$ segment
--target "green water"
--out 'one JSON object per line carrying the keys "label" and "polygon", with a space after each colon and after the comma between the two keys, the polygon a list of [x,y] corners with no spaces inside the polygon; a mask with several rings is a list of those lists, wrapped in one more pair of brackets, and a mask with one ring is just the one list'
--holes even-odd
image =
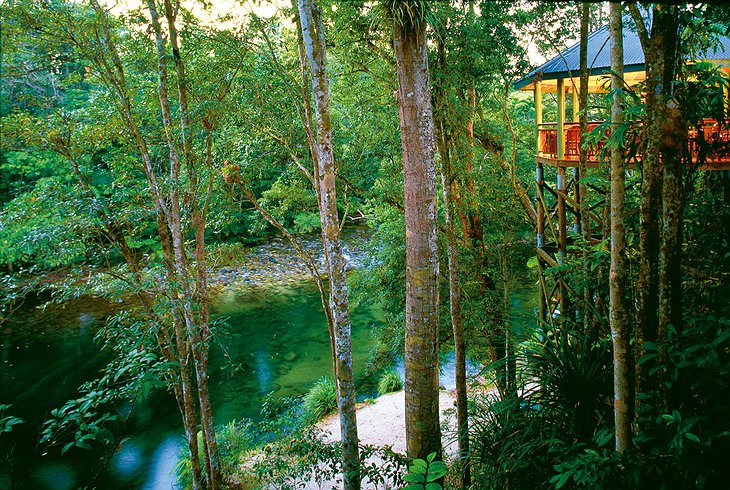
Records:
{"label": "green water", "polygon": [[[124,306],[81,300],[45,310],[28,310],[14,318],[0,333],[0,404],[12,404],[11,413],[22,418],[27,422],[0,437],[0,489],[20,488],[65,490],[86,486],[104,489],[171,489],[174,485],[173,470],[180,452],[181,424],[173,397],[164,391],[155,392],[133,407],[129,404],[119,407],[122,414],[131,413],[126,432],[107,464],[99,465],[99,454],[72,448],[63,458],[57,449],[48,452],[37,444],[39,429],[50,411],[76,395],[76,387],[96,376],[109,357],[93,343],[93,336],[106,316]],[[256,418],[264,398],[270,393],[275,397],[301,394],[322,375],[331,373],[330,346],[318,292],[312,283],[293,287],[232,289],[220,292],[211,303],[214,315],[228,319],[211,350],[211,395],[217,424],[246,417]],[[352,313],[354,369],[361,397],[373,395],[373,380],[363,376],[372,341],[369,330],[381,319],[377,308],[356,310]],[[531,286],[513,291],[511,320],[514,327],[530,328],[534,323],[535,292]],[[453,388],[453,354],[442,358],[441,383],[448,388]],[[479,365],[471,365],[470,372],[479,371]],[[395,367],[402,372],[402,362]]]}
{"label": "green water", "polygon": [[[75,396],[78,385],[95,377],[108,358],[93,344],[93,337],[104,317],[120,306],[88,301],[78,301],[44,311],[29,311],[16,318],[0,335],[0,404],[12,404],[12,413],[28,421],[0,439],[0,489],[17,488],[65,490],[91,484],[99,488],[139,488],[170,489],[174,482],[171,472],[177,460],[180,444],[181,425],[174,401],[168,393],[157,392],[135,406],[124,438],[109,462],[103,469],[96,462],[99,455],[74,448],[61,458],[55,449],[44,455],[45,449],[36,445],[39,428],[49,411]],[[258,415],[263,397],[301,394],[322,375],[331,373],[330,347],[319,295],[313,285],[224,291],[214,299],[212,306],[215,315],[228,319],[211,351],[211,395],[217,423]],[[357,383],[366,393],[373,382],[364,378],[364,370],[371,345],[370,328],[379,318],[377,309],[363,309],[352,314],[354,363]],[[129,412],[132,406],[122,406],[122,413]]]}
{"label": "green water", "polygon": [[[269,393],[276,397],[300,394],[321,376],[333,372],[329,339],[319,296],[315,288],[311,287],[282,288],[262,294],[257,290],[227,291],[217,297],[213,304],[214,312],[227,318],[232,328],[222,338],[225,348],[213,350],[214,365],[228,367],[211,394],[215,403],[219,421],[242,417],[254,417],[258,414],[262,399]],[[372,341],[369,328],[380,319],[378,309],[373,308],[354,311],[351,318],[352,324],[353,363],[360,390],[368,389],[369,381],[363,377]]]}

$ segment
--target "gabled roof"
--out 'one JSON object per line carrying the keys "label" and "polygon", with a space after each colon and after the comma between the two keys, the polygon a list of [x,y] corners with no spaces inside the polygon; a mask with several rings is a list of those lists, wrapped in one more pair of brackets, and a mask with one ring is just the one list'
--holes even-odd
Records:
{"label": "gabled roof", "polygon": [[[580,66],[580,43],[576,43],[558,55],[532,71],[513,85],[517,90],[530,86],[536,79],[545,80],[552,80],[579,76]],[[610,33],[608,24],[590,34],[588,38],[588,53],[587,57],[590,75],[599,75],[610,73]],[[625,16],[624,21],[623,38],[624,60],[624,69],[626,73],[644,71],[644,53],[637,32],[631,28],[633,21],[630,16]],[[700,59],[704,60],[730,60],[730,38],[721,35],[717,48],[708,50]]]}

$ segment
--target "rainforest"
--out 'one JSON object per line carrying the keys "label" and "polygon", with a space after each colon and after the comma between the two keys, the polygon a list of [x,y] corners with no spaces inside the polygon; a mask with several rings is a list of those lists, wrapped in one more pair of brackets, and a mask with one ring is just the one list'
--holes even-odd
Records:
{"label": "rainforest", "polygon": [[515,489],[723,489],[730,476],[730,131],[730,8],[714,3],[372,0],[141,0],[7,0],[0,3],[0,484],[1,489]]}

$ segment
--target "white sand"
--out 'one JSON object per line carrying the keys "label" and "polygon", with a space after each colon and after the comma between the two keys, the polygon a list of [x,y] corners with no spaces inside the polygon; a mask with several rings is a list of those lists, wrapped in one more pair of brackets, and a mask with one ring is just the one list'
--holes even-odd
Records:
{"label": "white sand", "polygon": [[[362,403],[357,406],[358,437],[361,444],[376,446],[391,446],[392,450],[405,455],[406,448],[405,437],[405,396],[403,390],[381,396],[372,403]],[[456,436],[455,395],[452,391],[441,390],[439,394],[440,417],[442,429],[442,441],[445,455],[447,460],[453,457],[457,449]],[[316,426],[324,432],[324,442],[335,442],[340,440],[340,430],[339,415],[335,413],[320,421]],[[335,490],[341,486],[338,482],[330,481],[318,482],[304,478],[294,482],[297,488],[305,490]],[[361,487],[366,490],[379,490],[393,488],[392,484],[376,485],[364,478]],[[366,462],[379,464],[377,455]],[[273,490],[274,486],[263,486],[269,490]],[[244,484],[242,488],[247,488]]]}
{"label": "white sand", "polygon": [[[394,451],[400,453],[406,453],[405,432],[405,399],[404,390],[380,396],[371,404],[359,404],[357,410],[358,436],[361,444],[377,446],[391,446]],[[444,413],[450,409],[455,410],[455,396],[451,391],[441,390],[439,396],[442,428],[446,424],[443,434],[443,441],[446,454],[452,454],[455,449],[454,441],[455,415]],[[332,414],[318,423],[317,427],[327,433],[326,442],[340,441],[340,423],[338,414]]]}

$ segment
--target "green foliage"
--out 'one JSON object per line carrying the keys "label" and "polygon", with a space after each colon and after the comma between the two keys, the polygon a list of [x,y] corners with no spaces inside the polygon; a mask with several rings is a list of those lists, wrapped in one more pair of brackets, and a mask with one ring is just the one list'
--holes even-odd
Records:
{"label": "green foliage", "polygon": [[709,63],[700,62],[685,68],[683,75],[685,79],[674,84],[680,104],[684,109],[684,117],[691,126],[698,126],[703,118],[710,118],[722,123],[727,123],[723,93],[723,88],[728,86],[730,81],[725,73],[717,67]]}
{"label": "green foliage", "polygon": [[[553,476],[571,473],[565,478],[572,478],[575,472],[587,474],[595,461],[594,451],[604,454],[603,446],[612,440],[604,437],[594,438],[594,434],[605,435],[604,422],[611,419],[611,407],[606,401],[611,399],[612,387],[610,350],[608,342],[570,327],[567,323],[561,328],[552,324],[547,324],[519,347],[525,355],[520,374],[523,383],[515,393],[499,398],[493,395],[477,398],[470,410],[474,420],[472,424],[475,435],[473,442],[474,478],[481,489],[502,488],[508,480],[511,489],[547,488]],[[556,468],[567,461],[572,463]]]}
{"label": "green foliage", "polygon": [[435,460],[437,453],[432,453],[427,456],[426,460],[420,459],[414,459],[407,474],[402,479],[409,484],[402,488],[405,490],[441,490],[442,486],[437,481],[445,476],[448,470],[447,466],[443,462]]}
{"label": "green foliage", "polygon": [[294,179],[290,182],[280,179],[272,184],[270,188],[263,192],[260,201],[261,205],[268,210],[283,224],[288,227],[294,227],[294,231],[298,233],[308,233],[319,228],[319,217],[316,198],[313,189],[304,187]]}
{"label": "green foliage", "polygon": [[423,0],[384,0],[376,4],[380,15],[384,17],[387,21],[392,22],[405,29],[411,29],[418,26],[422,26],[427,23],[432,23],[433,19],[428,2]]}
{"label": "green foliage", "polygon": [[545,330],[526,344],[528,369],[530,373],[538,379],[546,394],[539,402],[543,411],[551,412],[555,417],[559,417],[553,424],[567,438],[569,433],[581,440],[589,440],[601,422],[610,416],[610,407],[605,404],[605,399],[610,399],[612,388],[610,345],[608,339],[592,340],[592,335],[546,325]]}
{"label": "green foliage", "polygon": [[301,414],[300,413],[301,398],[296,397],[275,397],[270,393],[262,403],[260,411],[263,420],[268,423],[275,423],[279,424],[283,427],[293,428],[298,426],[297,420]]}
{"label": "green foliage", "polygon": [[[373,334],[377,342],[372,355],[372,363],[376,368],[391,364],[403,349],[405,317],[405,246],[403,238],[405,234],[405,224],[403,212],[387,204],[372,205],[372,217],[367,223],[373,230],[372,238],[366,246],[368,252],[363,269],[355,272],[350,279],[353,286],[351,300],[354,304],[369,306],[377,303],[382,308],[385,322],[374,327]],[[384,179],[375,185],[386,185]]]}
{"label": "green foliage", "polygon": [[34,264],[46,269],[59,267],[81,262],[87,257],[87,244],[94,235],[98,224],[86,207],[83,198],[76,188],[51,178],[45,178],[37,181],[33,189],[23,194],[6,205],[0,214],[0,262],[7,264]]}
{"label": "green foliage", "polygon": [[389,393],[399,391],[403,389],[403,382],[400,376],[396,371],[392,370],[388,370],[383,373],[380,378],[378,382],[377,390],[379,395],[383,395]]}
{"label": "green foliage", "polygon": [[[282,398],[267,397],[261,411],[262,419],[259,423],[248,420],[234,421],[217,428],[216,433],[221,453],[221,469],[225,481],[232,486],[241,485],[253,488],[299,488],[307,482],[313,482],[321,487],[325,481],[341,482],[341,449],[339,443],[324,443],[323,438],[324,434],[313,426],[304,424],[306,416],[302,411],[301,399],[288,397]],[[403,483],[401,476],[406,467],[406,456],[395,453],[388,447],[361,445],[361,475],[378,488],[399,488]],[[189,456],[185,454],[181,458],[176,468],[179,483],[186,488],[191,485]]]}
{"label": "green foliage", "polygon": [[337,396],[335,382],[329,377],[322,377],[315,383],[303,397],[303,408],[308,417],[316,421],[337,410]]}
{"label": "green foliage", "polygon": [[[117,333],[106,337],[106,343],[125,355],[117,357],[106,366],[101,377],[86,383],[79,388],[80,397],[68,401],[61,407],[50,412],[50,418],[45,421],[41,435],[41,441],[51,447],[61,446],[61,454],[65,453],[74,447],[89,450],[93,449],[92,443],[98,443],[110,450],[114,448],[114,423],[120,421],[121,417],[116,412],[116,402],[144,398],[151,388],[164,386],[163,379],[173,366],[162,361],[154,354],[140,347],[138,339],[133,340],[137,346],[136,350],[129,350],[129,339]],[[118,324],[122,321],[118,319],[114,323]],[[105,336],[102,329],[101,337]],[[126,330],[120,331],[129,334]]]}
{"label": "green foliage", "polygon": [[[566,454],[561,457],[562,462],[553,466],[557,474],[550,479],[549,483],[553,484],[555,489],[562,488],[571,482],[575,488],[583,488],[596,490],[632,487],[622,471],[622,459],[620,454],[610,449],[588,447],[584,444],[578,443],[570,448],[571,454]],[[609,431],[608,436],[603,439],[607,442],[612,440],[612,435]]]}
{"label": "green foliage", "polygon": [[646,345],[647,354],[640,362],[650,367],[651,389],[639,394],[642,410],[638,422],[642,429],[636,441],[644,450],[636,465],[643,481],[659,478],[672,483],[668,488],[716,488],[724,485],[729,475],[722,461],[730,448],[730,430],[726,408],[730,402],[727,388],[730,377],[730,322],[725,305],[721,310],[723,314],[698,314],[690,319],[682,333],[670,326],[666,346]]}
{"label": "green foliage", "polygon": [[[311,427],[296,433],[293,437],[268,443],[248,455],[250,459],[248,463],[244,463],[245,468],[243,477],[254,486],[265,484],[274,488],[295,488],[303,485],[307,482],[312,482],[322,489],[324,482],[332,481],[341,485],[341,449],[338,443],[323,443],[321,433]],[[405,457],[393,452],[389,447],[381,448],[370,446],[360,446],[361,463],[361,476],[377,487],[398,488],[403,483],[400,476],[405,468]],[[377,463],[366,463],[378,459]]]}
{"label": "green foliage", "polygon": [[25,421],[18,417],[9,414],[9,410],[11,407],[11,405],[5,404],[0,404],[0,434],[12,432],[14,426],[25,423]]}

